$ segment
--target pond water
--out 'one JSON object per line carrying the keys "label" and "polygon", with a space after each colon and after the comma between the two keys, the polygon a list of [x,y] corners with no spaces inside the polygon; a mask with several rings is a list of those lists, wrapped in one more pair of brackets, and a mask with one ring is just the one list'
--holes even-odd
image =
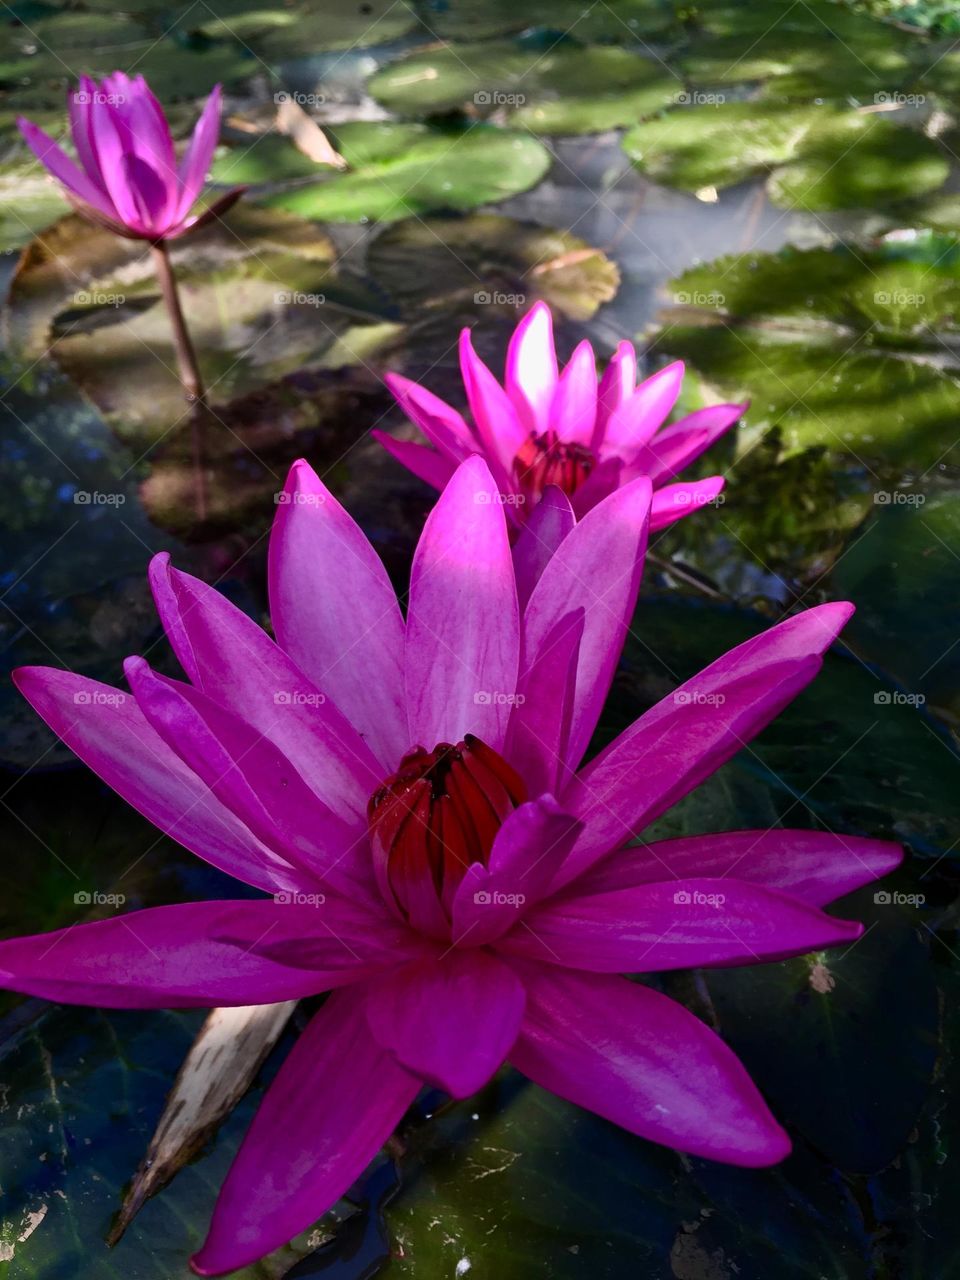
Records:
{"label": "pond water", "polygon": [[[399,584],[432,497],[368,436],[374,426],[413,438],[381,379],[392,368],[457,400],[456,335],[470,324],[481,355],[499,362],[516,318],[540,297],[555,309],[561,358],[586,335],[604,360],[623,337],[637,342],[649,371],[676,357],[688,362],[682,407],[749,398],[743,424],[694,469],[728,477],[723,502],[655,536],[638,613],[600,732],[601,741],[724,650],[797,607],[848,597],[859,609],[817,682],[759,740],[657,824],[660,835],[782,824],[900,840],[909,852],[885,899],[863,889],[841,907],[869,929],[854,948],[774,965],[669,975],[658,984],[722,1031],[795,1139],[795,1154],[775,1171],[734,1170],[650,1146],[504,1073],[466,1105],[422,1098],[403,1135],[405,1154],[361,1181],[323,1229],[242,1274],[256,1276],[534,1277],[949,1280],[960,1266],[954,1208],[960,1144],[955,863],[960,805],[955,737],[960,709],[960,245],[960,43],[949,7],[792,0],[555,0],[303,0],[16,1],[0,15],[0,262],[3,279],[0,620],[5,666],[59,665],[120,684],[122,658],[135,652],[174,672],[143,575],[159,549],[265,622],[265,539],[289,462],[305,455],[364,526]],[[7,999],[0,1049],[0,1278],[172,1280],[202,1239],[216,1189],[291,1032],[220,1132],[141,1213],[112,1251],[103,1242],[200,1017],[52,1009]],[[146,251],[72,216],[15,133],[22,112],[59,136],[67,84],[118,68],[145,73],[182,137],[215,81],[227,94],[213,183],[251,188],[224,222],[174,246],[173,258],[212,402],[205,434],[208,510],[198,518],[189,438],[167,323]],[[237,892],[237,885],[189,858],[82,769],[4,680],[0,690],[4,882],[0,926],[9,935],[91,919],[91,895],[121,895],[127,908]],[[341,172],[315,162],[319,124],[346,162]]]}

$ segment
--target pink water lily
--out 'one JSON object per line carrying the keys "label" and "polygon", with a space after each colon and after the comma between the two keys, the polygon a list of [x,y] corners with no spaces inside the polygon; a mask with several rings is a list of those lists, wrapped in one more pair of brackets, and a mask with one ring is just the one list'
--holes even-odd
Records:
{"label": "pink water lily", "polygon": [[429,440],[427,445],[397,440],[380,430],[372,433],[409,471],[441,490],[462,460],[476,452],[485,457],[515,522],[522,525],[550,485],[564,492],[578,518],[617,488],[644,474],[655,488],[649,528],[656,531],[715,500],[725,485],[720,475],[693,482],[677,481],[677,475],[738,421],[747,404],[719,404],[700,409],[663,428],[678,399],[684,374],[683,362],[672,363],[637,385],[637,355],[631,343],[621,342],[599,381],[591,343],[582,340],[562,372],[558,366],[550,307],[538,301],[516,327],[509,344],[503,385],[474,352],[469,328],[461,332],[459,353],[462,378],[473,424],[450,405],[414,381],[397,374],[386,373],[385,380],[406,414]]}
{"label": "pink water lily", "polygon": [[247,1265],[309,1226],[359,1178],[426,1082],[460,1098],[480,1088],[506,1059],[534,1082],[642,1136],[692,1154],[754,1167],[785,1158],[791,1145],[733,1052],[681,1004],[621,975],[772,960],[856,939],[863,927],[825,915],[821,906],[894,868],[900,851],[890,844],[805,830],[736,831],[636,844],[638,834],[750,740],[811,680],[852,607],[830,603],[797,615],[736,647],[648,711],[588,763],[582,764],[634,613],[650,516],[651,481],[638,477],[607,497],[574,526],[538,572],[515,567],[495,479],[481,457],[460,465],[426,523],[414,558],[405,617],[382,564],[359,528],[303,461],[291,470],[270,543],[269,591],[276,642],[213,589],[156,557],[149,571],[158,609],[188,681],[166,678],[137,657],[125,665],[132,696],[63,670],[21,668],[16,683],[44,719],[102,778],[172,838],[270,897],[166,906],[0,944],[0,983],[33,996],[110,1007],[181,1007],[278,1002],[334,989],[295,1044],[261,1105],[221,1191],[207,1240],[192,1264],[204,1276]]}
{"label": "pink water lily", "polygon": [[86,75],[80,78],[78,88],[68,94],[68,115],[77,164],[44,130],[22,116],[17,123],[28,146],[63,188],[78,212],[124,237],[155,242],[174,239],[222,214],[243,192],[239,187],[223,195],[198,216],[190,213],[202,190],[218,136],[221,99],[220,86],[215,87],[205,105],[183,157],[177,162],[172,136],[163,109],[141,74],[132,78],[119,70],[98,83]]}

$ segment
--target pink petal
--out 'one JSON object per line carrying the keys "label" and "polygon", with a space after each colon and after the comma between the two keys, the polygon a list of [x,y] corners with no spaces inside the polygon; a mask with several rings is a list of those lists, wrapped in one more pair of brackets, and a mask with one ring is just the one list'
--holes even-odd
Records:
{"label": "pink petal", "polygon": [[589,341],[583,340],[575,349],[556,386],[550,408],[550,425],[561,441],[573,441],[589,446],[593,438],[597,409],[597,377],[595,357]]}
{"label": "pink petal", "polygon": [[427,520],[415,554],[411,574],[405,662],[410,744],[421,743],[428,751],[441,741],[455,743],[472,732],[496,751],[502,750],[513,698],[517,690],[519,646],[519,618],[514,575],[504,515],[497,487],[484,460],[477,455],[462,463]]}
{"label": "pink petal", "polygon": [[[97,159],[99,173],[118,216],[130,228],[140,232],[150,230],[142,219],[135,192],[131,187],[126,164],[123,136],[117,126],[116,119],[108,106],[94,104],[90,114],[90,135]],[[104,80],[101,92],[109,92],[108,81]]]}
{"label": "pink petal", "polygon": [[462,377],[482,450],[499,486],[505,493],[510,491],[514,459],[530,433],[522,422],[515,407],[489,369],[473,350],[470,331],[465,329],[461,332],[459,349]]}
{"label": "pink petal", "polygon": [[479,451],[479,442],[461,414],[418,383],[396,373],[386,373],[383,379],[405,413],[424,433],[435,447],[448,455],[454,463],[458,463],[474,452]]}
{"label": "pink petal", "polygon": [[404,625],[393,587],[380,560],[363,533],[303,459],[292,466],[274,522],[269,552],[269,590],[272,621],[279,645],[318,688],[326,692],[364,738],[385,772],[392,772],[410,746],[404,710],[402,664]]}
{"label": "pink petal", "polygon": [[790,1153],[790,1141],[771,1115],[740,1061],[718,1036],[680,1005],[654,990],[616,976],[576,974],[527,964],[520,971],[527,990],[527,1007],[522,1032],[510,1056],[514,1066],[543,1087],[645,1138],[685,1152],[748,1167],[776,1164]]}
{"label": "pink petal", "polygon": [[518,699],[510,720],[505,756],[528,785],[530,795],[559,791],[566,784],[571,766],[569,752],[570,734],[576,695],[577,670],[585,623],[584,609],[579,608],[563,616],[545,640],[530,667],[521,674]]}
{"label": "pink petal", "polygon": [[214,797],[204,783],[158,735],[143,716],[132,695],[67,671],[27,666],[13,673],[17,688],[61,739],[109,786],[166,834],[211,864],[242,881],[271,892],[285,888],[304,889],[311,880],[271,851],[227,808]]}
{"label": "pink petal", "polygon": [[525,609],[528,600],[546,565],[562,541],[572,529],[576,520],[570,501],[559,487],[550,485],[545,488],[541,498],[527,518],[514,545],[513,554],[520,608]]}
{"label": "pink petal", "polygon": [[684,375],[684,364],[678,360],[660,370],[640,384],[629,398],[622,401],[609,417],[600,447],[600,457],[616,456],[625,459],[635,455],[639,447],[647,443],[667,417],[678,399]]}
{"label": "pink petal", "polygon": [[111,216],[115,216],[112,205],[107,196],[100,176],[98,162],[92,139],[91,111],[94,98],[98,90],[96,83],[89,76],[80,76],[77,90],[68,93],[68,114],[73,142],[81,165],[86,175],[102,194],[105,202],[104,211],[109,207]]}
{"label": "pink petal", "polygon": [[169,191],[159,173],[146,161],[139,156],[127,153],[123,158],[123,166],[128,189],[135,204],[139,221],[144,227],[158,232],[165,230]]}
{"label": "pink petal", "polygon": [[572,503],[576,518],[581,518],[591,509],[621,486],[624,481],[637,477],[626,474],[624,466],[619,458],[611,457],[604,460],[594,467],[584,483],[573,494]]}
{"label": "pink petal", "polygon": [[651,493],[647,478],[640,478],[609,496],[578,523],[547,564],[531,596],[524,615],[524,664],[530,669],[559,621],[568,613],[582,606],[586,623],[580,651],[568,756],[572,768],[582,759],[602,708],[636,603],[645,552]]}
{"label": "pink petal", "polygon": [[587,823],[583,836],[561,876],[566,881],[583,871],[602,855],[620,847],[722,765],[767,725],[820,670],[823,655],[854,610],[849,603],[832,603],[804,611],[737,646],[647,711],[581,771],[560,799]]}
{"label": "pink petal", "polygon": [[674,423],[659,433],[631,459],[626,460],[632,472],[648,474],[656,487],[672,479],[739,421],[748,406],[744,404],[723,404],[701,409]]}
{"label": "pink petal", "polygon": [[[380,951],[377,964],[354,948],[363,941],[322,931],[317,919],[328,907],[282,904],[272,901],[209,901],[151,908],[43,934],[0,941],[0,986],[47,1000],[112,1008],[177,1008],[272,1003],[304,997],[367,976],[390,961],[388,953]],[[282,958],[259,950],[267,938],[276,950],[285,940],[288,953]],[[308,939],[310,964],[298,962],[298,946]]]}
{"label": "pink petal", "polygon": [[259,1259],[310,1226],[352,1186],[389,1137],[420,1090],[420,1082],[398,1065],[392,1055],[378,1046],[370,1034],[362,1001],[350,990],[333,994],[300,1036],[262,1102],[219,1195],[207,1241],[190,1263],[197,1274],[208,1276],[234,1270]]}
{"label": "pink petal", "polygon": [[509,815],[495,838],[487,867],[475,863],[461,882],[454,899],[452,917],[452,934],[455,945],[470,948],[486,945],[510,929],[545,896],[579,832],[579,824],[547,794],[523,805]]}
{"label": "pink petal", "polygon": [[724,477],[714,476],[703,480],[688,483],[680,482],[662,487],[654,491],[650,524],[651,532],[657,531],[685,516],[696,512],[711,504],[724,487]]}
{"label": "pink petal", "polygon": [[130,658],[124,668],[139,707],[158,734],[209,787],[215,796],[250,828],[265,843],[320,884],[351,893],[370,871],[364,829],[346,824],[316,797],[300,776],[293,764],[267,739],[241,719],[190,686],[156,675],[142,658]]}
{"label": "pink petal", "polygon": [[864,932],[862,924],[835,919],[791,896],[737,879],[700,877],[656,882],[589,896],[582,895],[580,883],[553,900],[539,905],[524,918],[523,926],[499,941],[501,950],[541,962],[597,972],[632,973],[777,960],[854,940]]}
{"label": "pink petal", "polygon": [[118,82],[113,77],[104,82],[104,89],[118,100],[115,104],[95,105],[93,110],[109,110],[120,135],[126,156],[132,182],[141,191],[143,199],[149,207],[153,225],[162,230],[174,219],[177,207],[178,189],[173,142],[169,127],[160,105],[141,75],[131,79],[127,77]]}
{"label": "pink petal", "polygon": [[17,120],[18,127],[29,148],[51,174],[82,202],[88,204],[108,218],[115,218],[119,216],[112,203],[99,186],[86,176],[47,133],[25,118],[21,117]]}
{"label": "pink petal", "polygon": [[156,603],[168,637],[191,682],[211,698],[239,716],[268,739],[297,766],[298,771],[318,797],[345,821],[366,825],[366,807],[370,796],[382,781],[382,771],[364,741],[334,705],[309,680],[257,624],[212,587],[170,566],[168,553],[161,553],[151,561],[150,578]]}
{"label": "pink petal", "polygon": [[485,1084],[504,1061],[518,1034],[524,1010],[524,988],[512,970],[495,956],[484,951],[455,949],[440,958],[408,966],[369,984],[366,1008],[370,1027],[376,1041],[391,1052],[402,1067],[458,1098],[469,1096]]}
{"label": "pink petal", "polygon": [[443,489],[456,469],[456,465],[436,449],[428,446],[397,440],[381,430],[373,429],[371,434],[395,459],[420,479],[439,491]]}
{"label": "pink petal", "polygon": [[190,141],[180,163],[178,177],[180,192],[176,215],[177,221],[185,218],[202,190],[218,138],[222,90],[218,83],[211,93],[196,124]]}
{"label": "pink petal", "polygon": [[632,344],[621,340],[614,355],[609,362],[599,384],[596,432],[592,444],[595,449],[599,448],[609,416],[619,405],[633,394],[636,388],[637,362],[635,350]]}
{"label": "pink petal", "polygon": [[539,300],[518,324],[510,340],[506,359],[505,376],[506,391],[522,422],[526,434],[532,431],[545,432],[550,425],[550,410],[558,380],[558,365],[554,342],[552,316],[549,305]]}
{"label": "pink petal", "polygon": [[607,893],[666,878],[715,877],[731,876],[779,891],[820,907],[895,870],[903,858],[901,846],[889,842],[818,831],[772,829],[752,831],[733,831],[675,839],[621,849],[604,859],[577,881],[576,890],[586,896]]}

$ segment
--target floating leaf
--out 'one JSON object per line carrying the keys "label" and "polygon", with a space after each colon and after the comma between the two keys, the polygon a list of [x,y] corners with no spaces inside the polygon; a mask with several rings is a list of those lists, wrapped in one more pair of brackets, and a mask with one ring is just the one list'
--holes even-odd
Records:
{"label": "floating leaf", "polygon": [[[442,131],[419,125],[357,122],[330,128],[331,139],[348,164],[349,171],[337,174],[311,167],[320,180],[262,196],[262,203],[307,217],[335,222],[393,220],[407,216],[451,209],[466,209],[505,198],[536,185],[550,166],[549,152],[528,135],[478,125],[462,131]],[[275,146],[258,158],[254,152],[233,167],[228,156],[220,159],[215,175],[219,181],[237,182],[237,173],[258,173],[262,182],[274,157],[280,157],[280,170],[271,180],[310,172],[309,161],[285,144],[298,158],[292,159]]]}
{"label": "floating leaf", "polygon": [[439,37],[456,40],[477,39],[508,34],[534,28],[562,31],[584,42],[593,41],[625,44],[644,38],[663,35],[675,21],[671,5],[660,0],[611,0],[601,5],[584,6],[580,0],[556,0],[547,11],[534,0],[429,0],[425,6],[424,19],[429,29]]}
{"label": "floating leaf", "polygon": [[476,45],[451,45],[413,54],[388,65],[369,80],[369,91],[388,108],[406,115],[430,115],[465,109],[483,117],[494,112],[519,125],[544,134],[574,134],[594,132],[629,124],[674,100],[683,87],[678,77],[668,71],[662,61],[645,58],[632,51],[610,47],[583,47],[558,42],[546,51],[509,41],[495,41]]}

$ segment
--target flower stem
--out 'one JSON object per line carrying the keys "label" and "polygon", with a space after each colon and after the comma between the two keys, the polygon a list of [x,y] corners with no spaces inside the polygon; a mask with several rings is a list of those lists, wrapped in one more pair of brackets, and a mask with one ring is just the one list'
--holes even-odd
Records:
{"label": "flower stem", "polygon": [[205,412],[205,392],[194,347],[188,331],[166,242],[161,240],[151,244],[154,266],[172,328],[180,379],[190,411],[190,423],[195,486],[197,519],[202,522],[206,517],[206,499],[202,439],[202,429]]}

